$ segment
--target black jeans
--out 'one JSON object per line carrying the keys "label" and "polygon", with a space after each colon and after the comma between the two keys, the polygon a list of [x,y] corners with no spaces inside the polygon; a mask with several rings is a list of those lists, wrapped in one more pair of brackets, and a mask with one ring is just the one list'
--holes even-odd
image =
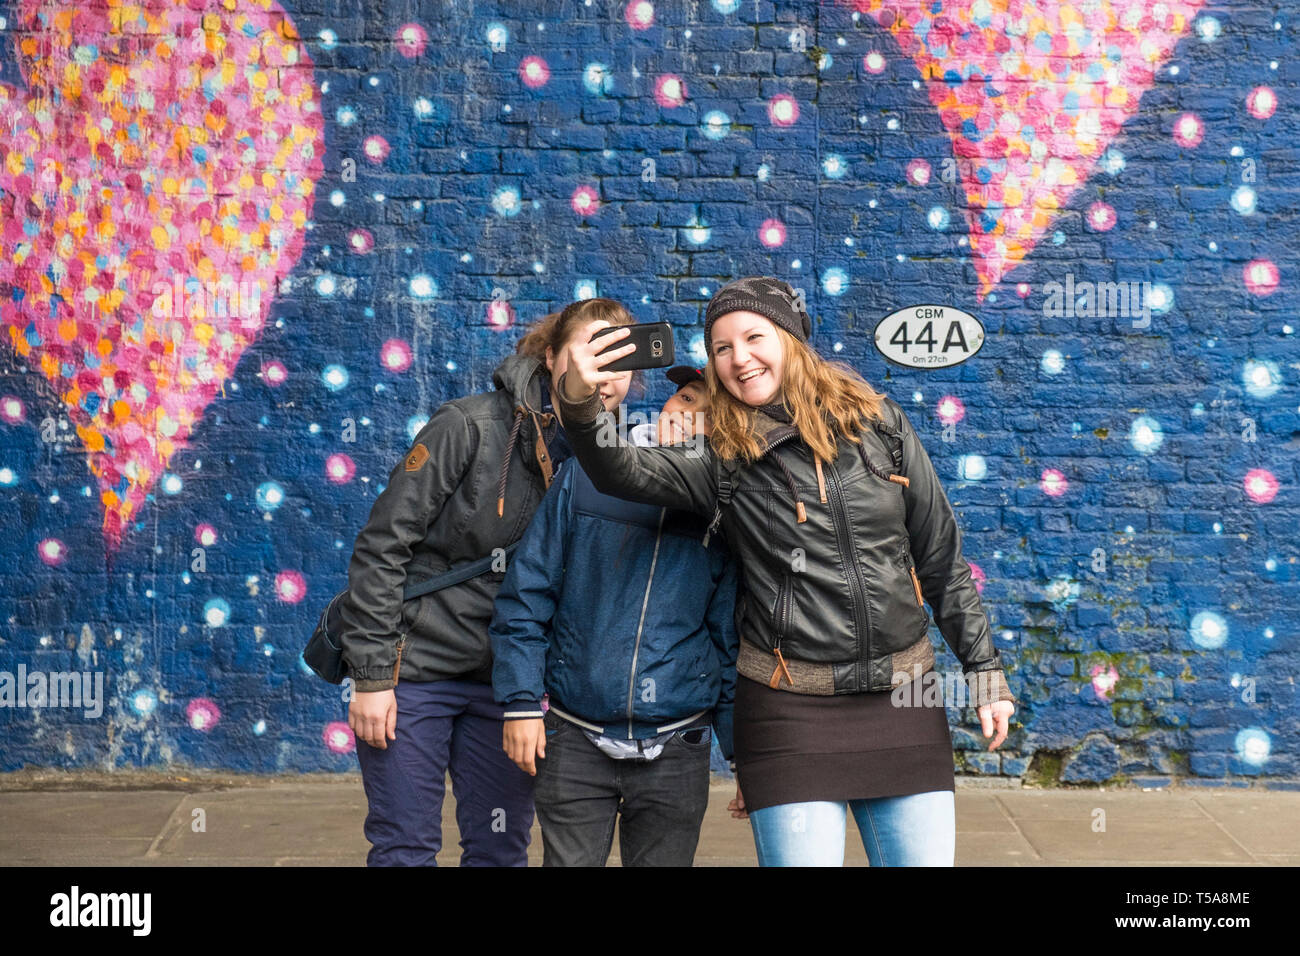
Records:
{"label": "black jeans", "polygon": [[616,817],[619,823],[622,866],[692,866],[708,799],[711,739],[708,727],[675,733],[654,760],[613,759],[599,750],[578,726],[549,712],[545,715],[546,757],[537,761],[534,802],[542,833],[544,866],[605,866],[611,850]]}

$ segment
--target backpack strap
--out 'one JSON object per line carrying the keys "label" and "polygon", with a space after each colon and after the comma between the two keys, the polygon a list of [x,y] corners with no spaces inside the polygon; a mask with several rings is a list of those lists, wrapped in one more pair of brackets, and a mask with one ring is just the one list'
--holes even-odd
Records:
{"label": "backpack strap", "polygon": [[729,504],[735,489],[735,477],[738,467],[734,462],[725,460],[714,454],[714,467],[717,490],[717,498],[720,506],[725,506]]}
{"label": "backpack strap", "polygon": [[[496,559],[496,555],[489,555],[473,562],[437,575],[430,579],[416,584],[407,584],[403,593],[403,602],[442,589],[470,579],[489,570]],[[508,557],[518,548],[521,538],[503,549],[503,556]]]}
{"label": "backpack strap", "polygon": [[[873,420],[872,424],[891,454],[895,473],[901,473],[903,468],[903,439],[901,427],[893,422],[886,422],[882,420]],[[892,409],[886,406],[888,418],[893,419]]]}
{"label": "backpack strap", "polygon": [[723,508],[729,506],[736,487],[736,475],[740,467],[735,461],[725,460],[714,453],[713,458],[717,505],[713,516],[702,540],[702,546],[707,548],[712,535],[720,525]]}

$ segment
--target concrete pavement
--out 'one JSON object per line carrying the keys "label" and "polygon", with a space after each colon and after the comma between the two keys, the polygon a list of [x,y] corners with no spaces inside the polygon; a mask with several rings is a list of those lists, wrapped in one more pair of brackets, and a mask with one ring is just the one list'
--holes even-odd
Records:
{"label": "concrete pavement", "polygon": [[[366,804],[359,775],[238,776],[204,772],[181,774],[28,771],[0,776],[0,865],[363,865],[368,847],[361,830]],[[1159,789],[1041,789],[1011,788],[957,779],[957,864],[1006,866],[1209,865],[1300,865],[1300,791],[1182,786]],[[731,819],[725,808],[735,786],[715,782],[695,863],[701,866],[755,866],[756,860],[749,824]],[[454,866],[460,856],[450,784],[444,814],[444,847],[438,862]],[[868,865],[861,842],[850,820],[845,865]],[[541,865],[541,838],[535,823],[529,862]],[[193,824],[201,815],[206,829],[196,833]],[[617,836],[610,864],[618,865]]]}

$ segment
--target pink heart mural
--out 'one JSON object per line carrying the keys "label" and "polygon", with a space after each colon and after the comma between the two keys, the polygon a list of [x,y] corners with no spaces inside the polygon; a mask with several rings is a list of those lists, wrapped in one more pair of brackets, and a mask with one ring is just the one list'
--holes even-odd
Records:
{"label": "pink heart mural", "polygon": [[9,344],[51,383],[66,406],[99,483],[106,546],[117,550],[133,516],[263,326],[279,282],[296,264],[323,163],[323,122],[310,59],[284,9],[270,0],[247,0],[228,4],[151,0],[126,6],[97,3],[80,6],[24,0],[12,32],[26,92],[0,83],[0,315]]}
{"label": "pink heart mural", "polygon": [[972,255],[979,280],[979,300],[1029,253],[1089,173],[1153,83],[1155,71],[1170,55],[1204,0],[1096,0],[1070,3],[1057,0],[848,0],[890,31],[918,68],[952,143],[965,194]]}

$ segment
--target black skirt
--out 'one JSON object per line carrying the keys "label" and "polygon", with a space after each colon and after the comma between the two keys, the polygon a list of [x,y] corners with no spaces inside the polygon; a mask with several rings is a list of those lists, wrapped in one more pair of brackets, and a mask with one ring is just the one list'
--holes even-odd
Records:
{"label": "black skirt", "polygon": [[933,671],[914,679],[907,689],[912,705],[897,706],[890,691],[826,696],[808,695],[776,690],[738,674],[734,718],[734,749],[738,783],[749,812],[776,805],[812,801],[835,801],[904,795],[955,788],[952,741],[941,693],[931,690],[932,701],[927,704],[921,689],[939,676]]}

